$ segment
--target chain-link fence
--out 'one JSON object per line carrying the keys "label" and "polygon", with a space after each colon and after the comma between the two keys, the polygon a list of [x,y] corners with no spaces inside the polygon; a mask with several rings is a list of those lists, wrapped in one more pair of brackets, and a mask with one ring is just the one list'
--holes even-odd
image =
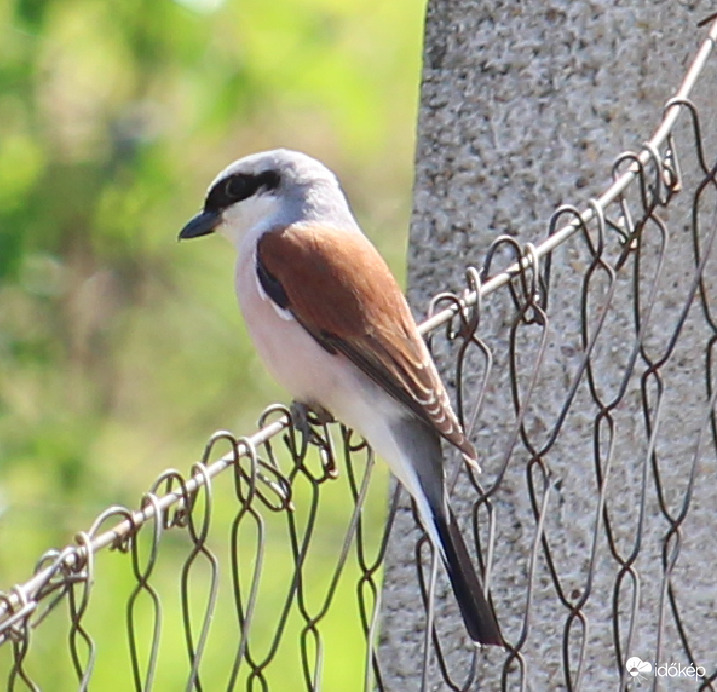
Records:
{"label": "chain-link fence", "polygon": [[[449,479],[473,488],[473,544],[504,628],[508,650],[446,650],[445,641],[457,635],[441,626],[425,538],[416,547],[423,604],[433,629],[417,665],[435,662],[450,689],[469,689],[488,677],[503,689],[586,689],[595,655],[608,652],[615,688],[625,689],[649,675],[654,689],[714,689],[717,671],[715,470],[717,449],[713,240],[717,229],[717,153],[704,144],[715,139],[715,112],[704,113],[690,100],[717,37],[715,22],[675,98],[666,105],[660,126],[641,152],[621,154],[614,163],[612,186],[584,212],[563,206],[550,219],[546,241],[523,247],[507,236],[495,240],[479,271],[470,269],[464,295],[437,294],[423,328],[457,391],[457,410],[489,463],[480,479],[458,467]],[[339,425],[316,425],[309,440],[293,427],[289,409],[274,405],[263,414],[257,434],[239,439],[225,432],[215,434],[189,474],[166,470],[150,487],[138,510],[110,506],[71,546],[44,554],[29,581],[0,593],[0,641],[9,689],[54,689],[43,673],[43,657],[66,658],[80,689],[103,689],[126,674],[124,687],[138,689],[337,689],[325,675],[325,661],[342,655],[355,668],[356,689],[390,689],[384,671],[395,644],[381,619],[381,569],[399,496],[395,493],[384,529],[362,514],[374,460],[369,449]],[[130,591],[112,591],[119,638],[107,645],[93,636],[90,614],[97,591],[123,568],[129,575]],[[531,678],[531,662],[540,656],[555,661],[555,684]],[[511,542],[528,536],[533,548],[528,564],[510,564]],[[518,583],[523,605],[507,613],[500,592],[506,580]],[[43,650],[43,634],[51,628],[66,631],[64,651]],[[354,622],[354,638],[336,645],[329,633],[337,620]],[[530,513],[522,517],[504,510],[514,492],[527,494]],[[162,670],[167,647],[184,651],[185,667]],[[687,373],[693,384],[688,395],[673,396],[675,380]],[[572,290],[573,307],[556,310],[555,295]],[[684,244],[691,246],[691,263],[674,262]],[[331,553],[316,576],[315,551]],[[168,578],[160,563],[173,557],[177,566]],[[684,674],[678,683],[669,673],[673,660]],[[650,659],[635,659],[636,646],[643,646]],[[268,600],[264,584],[281,583]],[[577,448],[567,430],[582,431]],[[662,675],[649,662],[669,662]],[[121,555],[110,565],[108,548]]]}

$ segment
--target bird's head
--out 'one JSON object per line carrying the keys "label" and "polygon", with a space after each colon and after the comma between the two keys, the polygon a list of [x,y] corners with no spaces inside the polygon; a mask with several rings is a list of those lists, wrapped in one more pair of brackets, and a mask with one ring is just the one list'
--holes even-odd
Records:
{"label": "bird's head", "polygon": [[223,233],[237,246],[248,231],[260,233],[273,227],[300,222],[320,222],[352,228],[356,225],[345,197],[334,174],[320,162],[300,152],[279,149],[250,155],[235,161],[222,171],[211,184],[206,195],[203,209],[186,224],[179,234],[179,240],[198,237],[217,231]]}

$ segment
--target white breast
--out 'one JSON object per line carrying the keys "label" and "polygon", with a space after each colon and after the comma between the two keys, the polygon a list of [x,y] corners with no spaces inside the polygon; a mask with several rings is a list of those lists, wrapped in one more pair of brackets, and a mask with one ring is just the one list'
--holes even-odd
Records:
{"label": "white breast", "polygon": [[336,390],[343,389],[343,381],[348,373],[341,372],[339,358],[328,353],[285,311],[281,311],[259,288],[256,273],[256,258],[253,252],[245,261],[241,257],[236,266],[235,281],[238,300],[251,337],[267,368],[274,377],[293,397],[303,401],[317,403],[328,408],[328,402],[334,399]]}

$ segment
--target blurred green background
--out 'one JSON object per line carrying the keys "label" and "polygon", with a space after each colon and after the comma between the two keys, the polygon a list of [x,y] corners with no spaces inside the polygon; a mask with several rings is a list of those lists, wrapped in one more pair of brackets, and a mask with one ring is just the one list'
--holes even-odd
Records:
{"label": "blurred green background", "polygon": [[[28,578],[40,553],[69,543],[104,507],[114,504],[137,506],[142,493],[166,466],[187,470],[214,429],[226,428],[240,435],[252,432],[263,407],[286,396],[266,375],[246,337],[232,289],[233,250],[220,238],[177,245],[178,228],[200,207],[207,184],[230,161],[250,152],[281,146],[305,150],[338,172],[361,224],[402,279],[410,201],[424,3],[407,0],[0,0],[0,591]],[[98,643],[98,689],[129,689],[128,662],[123,608],[132,582],[125,557],[112,554],[104,569],[98,562],[98,594],[92,595],[91,634]],[[34,635],[31,672],[52,691],[75,688],[66,655],[67,620],[55,616]],[[361,689],[362,662],[351,650],[345,614],[332,635],[346,660],[326,655],[325,689]],[[180,630],[164,623],[164,632],[177,641],[162,648],[163,669],[179,683],[188,670]],[[381,466],[367,511],[378,536],[384,511],[386,475]],[[178,566],[187,553],[180,540],[175,563],[168,557],[157,580],[176,586]],[[229,520],[236,510],[227,494],[228,507],[217,511],[215,521]],[[8,646],[0,654],[0,678],[7,678]],[[206,689],[223,689],[227,670],[222,671]],[[356,619],[353,585],[344,594]],[[345,508],[347,495],[337,492],[331,504]],[[328,532],[327,560],[336,557]],[[175,689],[168,677],[156,689]],[[274,549],[282,561],[282,537]]]}

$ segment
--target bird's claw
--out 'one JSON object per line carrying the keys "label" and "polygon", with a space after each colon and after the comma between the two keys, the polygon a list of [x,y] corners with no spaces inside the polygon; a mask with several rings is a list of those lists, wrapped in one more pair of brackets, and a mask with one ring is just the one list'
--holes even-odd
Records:
{"label": "bird's claw", "polygon": [[314,426],[324,425],[336,421],[331,413],[322,407],[315,405],[309,405],[301,401],[293,400],[290,406],[290,414],[292,423],[295,429],[301,433],[305,442],[315,444],[321,447],[321,440],[314,430]]}

